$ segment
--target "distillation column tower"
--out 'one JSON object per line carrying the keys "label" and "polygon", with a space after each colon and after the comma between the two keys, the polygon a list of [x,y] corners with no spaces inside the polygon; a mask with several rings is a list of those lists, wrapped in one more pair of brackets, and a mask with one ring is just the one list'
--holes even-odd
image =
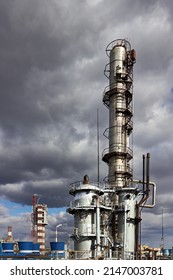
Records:
{"label": "distillation column tower", "polygon": [[133,155],[132,146],[132,135],[133,125],[132,121],[133,113],[133,66],[136,60],[136,55],[135,50],[131,49],[130,43],[124,39],[119,39],[112,42],[107,46],[106,51],[109,58],[109,62],[105,67],[104,73],[109,80],[109,85],[105,88],[103,96],[103,103],[109,110],[109,127],[105,130],[104,134],[109,140],[109,147],[103,151],[102,160],[108,164],[108,175],[105,179],[107,185],[107,189],[112,190],[112,199],[113,205],[111,221],[111,233],[114,240],[114,250],[122,253],[129,252],[134,255],[135,239],[135,208],[137,192],[136,188],[133,188],[132,182],[133,180],[132,161]]}
{"label": "distillation column tower", "polygon": [[[90,183],[87,174],[84,178],[83,182],[77,182],[70,185],[69,193],[75,197],[66,211],[74,216],[74,233],[70,236],[74,241],[74,250],[76,254],[75,258],[81,259],[84,258],[100,258],[98,257],[121,259],[137,259],[140,257],[139,242],[139,226],[141,219],[141,212],[143,208],[153,208],[155,204],[156,188],[155,182],[149,182],[149,163],[150,155],[148,152],[146,162],[147,166],[146,171],[146,180],[145,177],[145,156],[143,156],[143,180],[133,180],[133,173],[132,163],[133,155],[132,139],[133,123],[133,66],[136,61],[136,53],[127,40],[123,39],[113,40],[107,47],[106,52],[109,58],[109,62],[105,67],[104,73],[109,80],[109,85],[105,88],[103,96],[103,102],[109,111],[109,127],[105,130],[104,135],[109,141],[109,146],[103,152],[102,159],[108,166],[108,175],[105,179],[105,184],[101,187],[98,181],[96,185]],[[150,187],[152,187],[152,203],[146,205],[150,192]],[[142,190],[138,187],[141,183],[143,186]]]}

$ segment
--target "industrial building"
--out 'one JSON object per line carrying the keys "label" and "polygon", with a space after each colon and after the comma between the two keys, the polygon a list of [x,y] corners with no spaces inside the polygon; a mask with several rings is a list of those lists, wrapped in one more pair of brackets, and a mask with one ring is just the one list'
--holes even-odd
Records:
{"label": "industrial building", "polygon": [[40,250],[43,254],[45,250],[45,227],[48,223],[48,210],[47,205],[38,203],[38,195],[34,194],[32,198],[32,205],[31,224],[31,231],[32,241],[35,243],[39,243],[40,245]]}

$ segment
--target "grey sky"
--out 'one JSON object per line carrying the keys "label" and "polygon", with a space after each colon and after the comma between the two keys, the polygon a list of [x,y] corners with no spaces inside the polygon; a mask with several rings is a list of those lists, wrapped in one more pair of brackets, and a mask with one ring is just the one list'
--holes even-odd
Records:
{"label": "grey sky", "polygon": [[[104,67],[108,62],[105,50],[110,41],[120,38],[127,38],[137,53],[137,62],[134,68],[134,130],[133,134],[134,150],[134,179],[142,178],[142,154],[151,153],[151,179],[157,183],[157,205],[152,211],[148,210],[144,214],[144,243],[149,241],[155,246],[159,246],[161,235],[161,209],[164,208],[165,226],[171,227],[173,194],[172,190],[173,174],[172,170],[173,160],[173,131],[172,127],[173,111],[173,53],[172,49],[173,43],[173,4],[171,0],[161,1],[115,0],[63,0],[1,0],[0,5],[0,156],[0,195],[8,201],[15,202],[21,205],[31,205],[31,198],[33,193],[42,193],[42,202],[47,203],[49,208],[66,207],[71,198],[68,192],[68,186],[71,182],[82,179],[84,174],[88,174],[92,182],[97,180],[97,148],[96,125],[96,112],[98,107],[100,118],[100,151],[107,147],[108,143],[102,134],[108,126],[108,111],[102,103],[102,95],[104,88],[108,85],[108,81],[103,74]],[[65,221],[72,226],[72,217],[65,213],[56,212],[50,215],[49,234],[50,239],[57,222]],[[8,224],[20,223],[23,218],[22,214],[14,218],[9,216],[8,206],[0,206],[0,215],[7,218],[0,223],[4,233]],[[101,181],[107,174],[107,166],[101,162]],[[171,228],[167,235],[167,246],[172,246]],[[25,235],[27,230],[23,230],[18,228],[20,236]],[[155,229],[155,234],[150,234],[150,228]]]}

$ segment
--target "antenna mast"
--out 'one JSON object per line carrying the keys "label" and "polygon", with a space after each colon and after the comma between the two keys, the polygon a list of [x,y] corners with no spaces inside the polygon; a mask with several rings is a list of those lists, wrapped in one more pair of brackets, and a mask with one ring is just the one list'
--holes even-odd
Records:
{"label": "antenna mast", "polygon": [[100,159],[99,154],[100,154],[99,139],[99,111],[97,108],[97,168],[98,166],[97,174],[97,178],[98,184],[99,186],[100,176]]}

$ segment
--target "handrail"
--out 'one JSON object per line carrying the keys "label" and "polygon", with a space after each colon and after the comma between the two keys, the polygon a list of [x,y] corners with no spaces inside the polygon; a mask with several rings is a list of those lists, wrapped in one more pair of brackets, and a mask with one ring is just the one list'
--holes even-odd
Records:
{"label": "handrail", "polygon": [[128,148],[130,147],[126,147],[123,145],[119,144],[115,144],[110,147],[104,149],[102,153],[102,158],[107,154],[115,152],[124,153],[126,153],[130,155],[131,156],[133,156],[133,152],[132,149]]}

